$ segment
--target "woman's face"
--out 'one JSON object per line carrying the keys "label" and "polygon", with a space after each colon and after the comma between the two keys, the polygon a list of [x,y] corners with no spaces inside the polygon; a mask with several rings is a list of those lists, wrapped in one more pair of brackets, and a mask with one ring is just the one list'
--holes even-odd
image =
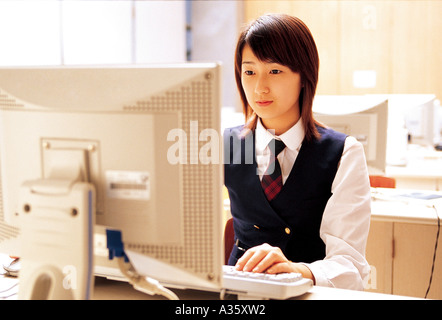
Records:
{"label": "woman's face", "polygon": [[264,62],[258,59],[248,45],[245,45],[242,55],[241,82],[249,105],[261,119],[262,124],[268,129],[274,129],[277,135],[282,134],[294,125],[299,119],[300,115],[299,100],[299,96],[301,89],[301,77],[299,73],[294,72],[288,67],[277,63],[269,62]]}

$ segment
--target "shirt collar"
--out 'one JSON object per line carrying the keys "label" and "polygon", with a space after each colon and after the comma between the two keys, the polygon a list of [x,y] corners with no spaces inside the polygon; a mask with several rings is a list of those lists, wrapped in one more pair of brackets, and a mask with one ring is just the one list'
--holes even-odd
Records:
{"label": "shirt collar", "polygon": [[305,136],[305,132],[302,120],[300,118],[295,125],[294,125],[288,130],[282,134],[278,136],[273,134],[264,127],[261,122],[261,119],[258,118],[257,124],[255,132],[256,140],[256,152],[263,152],[271,140],[275,138],[275,139],[282,140],[286,146],[288,148],[293,151],[298,151],[302,143]]}

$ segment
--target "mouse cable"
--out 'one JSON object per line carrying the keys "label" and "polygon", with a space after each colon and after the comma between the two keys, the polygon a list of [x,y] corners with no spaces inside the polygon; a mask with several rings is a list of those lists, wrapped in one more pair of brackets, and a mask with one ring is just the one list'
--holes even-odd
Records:
{"label": "mouse cable", "polygon": [[430,278],[428,286],[425,294],[425,298],[427,298],[427,296],[430,290],[432,282],[434,270],[435,263],[437,250],[439,237],[440,231],[440,217],[437,209],[435,205],[433,204],[432,208],[433,207],[436,213],[437,219],[437,232],[435,246],[433,255],[433,259],[432,264]]}

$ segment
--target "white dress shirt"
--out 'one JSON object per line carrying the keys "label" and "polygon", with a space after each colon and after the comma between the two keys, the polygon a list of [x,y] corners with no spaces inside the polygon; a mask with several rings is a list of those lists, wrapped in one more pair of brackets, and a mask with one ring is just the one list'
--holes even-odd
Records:
{"label": "white dress shirt", "polygon": [[[311,271],[315,277],[316,285],[352,289],[363,290],[368,278],[370,268],[365,258],[365,249],[369,228],[371,209],[371,200],[368,173],[363,146],[354,137],[348,136],[345,141],[343,152],[331,190],[332,194],[325,207],[319,232],[321,238],[324,242],[326,247],[326,254],[325,259],[311,263],[304,263]],[[270,161],[270,151],[268,145],[272,138],[281,139],[287,147],[278,155],[284,184],[295,162],[303,141],[305,133],[302,121],[300,119],[293,127],[279,136],[275,136],[264,128],[259,120],[257,124],[256,131],[255,149],[259,175],[261,179]]]}

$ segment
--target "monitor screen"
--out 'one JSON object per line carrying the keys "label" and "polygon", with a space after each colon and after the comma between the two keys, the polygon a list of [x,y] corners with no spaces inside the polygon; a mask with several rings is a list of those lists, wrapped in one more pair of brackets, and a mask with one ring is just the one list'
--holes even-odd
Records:
{"label": "monitor screen", "polygon": [[405,120],[405,125],[411,137],[411,143],[424,145],[425,146],[432,146],[438,141],[440,132],[439,131],[438,116],[437,111],[436,96],[432,94],[406,94],[402,95],[396,94],[388,97],[391,106],[396,109],[401,110]]}
{"label": "monitor screen", "polygon": [[363,145],[368,168],[369,174],[374,175],[381,175],[385,174],[387,147],[388,109],[388,100],[383,97],[373,95],[355,96],[324,96],[315,96],[313,110],[315,119],[323,123],[329,127],[338,131],[354,137]]}
{"label": "monitor screen", "polygon": [[222,245],[222,165],[220,161],[220,65],[213,63],[189,63],[173,65],[157,65],[0,68],[0,163],[1,167],[0,252],[20,256],[20,216],[17,209],[19,187],[26,181],[36,179],[50,179],[67,176],[91,183],[96,189],[95,268],[107,265],[99,242],[107,227],[121,230],[126,252],[139,273],[173,285],[217,288],[221,287]]}

